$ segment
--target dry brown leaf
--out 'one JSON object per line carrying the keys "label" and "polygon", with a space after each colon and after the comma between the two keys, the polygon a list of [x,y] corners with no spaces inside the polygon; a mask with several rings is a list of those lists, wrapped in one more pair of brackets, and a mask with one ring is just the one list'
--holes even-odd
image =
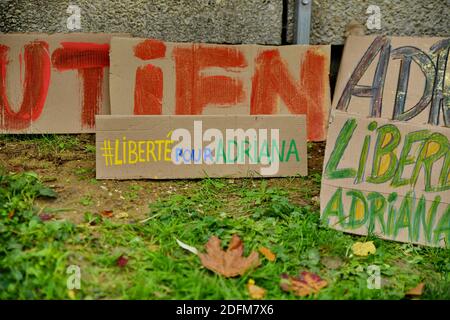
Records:
{"label": "dry brown leaf", "polygon": [[113,210],[103,210],[102,212],[101,210],[101,215],[105,217],[109,218],[113,217]]}
{"label": "dry brown leaf", "polygon": [[420,296],[422,295],[425,284],[423,283],[424,282],[420,283],[415,287],[411,289],[406,292],[406,295],[411,296]]}
{"label": "dry brown leaf", "polygon": [[247,288],[249,295],[252,299],[262,299],[265,297],[266,291],[265,289],[260,287],[256,285],[253,279],[250,279],[247,284]]}
{"label": "dry brown leaf", "polygon": [[202,263],[206,268],[226,277],[233,277],[244,274],[247,270],[259,266],[260,262],[258,253],[254,251],[247,257],[243,257],[244,246],[241,240],[237,235],[233,235],[226,251],[221,250],[220,239],[215,236],[212,236],[205,245],[206,253],[207,254],[199,253],[199,256]]}
{"label": "dry brown leaf", "polygon": [[266,247],[261,247],[260,249],[259,247],[259,252],[265,256],[268,260],[272,262],[276,260],[276,256],[271,250]]}
{"label": "dry brown leaf", "polygon": [[314,293],[318,293],[320,290],[328,285],[327,281],[322,279],[317,275],[313,273],[306,271],[302,271],[298,277],[293,277],[283,273],[282,278],[280,285],[284,291],[293,292],[295,295],[303,297]]}

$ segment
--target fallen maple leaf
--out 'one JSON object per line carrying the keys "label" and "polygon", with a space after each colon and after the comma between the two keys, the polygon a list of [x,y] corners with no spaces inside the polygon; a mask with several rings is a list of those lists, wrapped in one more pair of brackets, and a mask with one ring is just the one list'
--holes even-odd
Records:
{"label": "fallen maple leaf", "polygon": [[259,247],[259,252],[265,256],[266,258],[267,259],[272,262],[276,260],[276,256],[271,250],[266,247],[261,247],[260,249]]}
{"label": "fallen maple leaf", "polygon": [[113,210],[103,210],[101,213],[102,216],[109,218],[113,217]]}
{"label": "fallen maple leaf", "polygon": [[247,257],[243,257],[244,246],[241,240],[237,235],[233,235],[230,241],[227,251],[221,250],[220,240],[216,236],[212,236],[205,245],[206,254],[199,253],[199,257],[202,263],[206,268],[226,277],[233,277],[244,274],[247,270],[259,266],[260,262],[258,253],[254,251]]}
{"label": "fallen maple leaf", "polygon": [[327,281],[322,279],[321,277],[311,272],[304,271],[297,277],[293,277],[286,274],[281,274],[281,280],[280,287],[285,291],[289,292],[293,292],[295,295],[303,297],[314,293],[318,293],[320,290],[328,285]]}
{"label": "fallen maple leaf", "polygon": [[411,296],[420,296],[422,295],[425,284],[423,283],[424,282],[420,283],[415,287],[411,289],[406,292],[406,295]]}
{"label": "fallen maple leaf", "polygon": [[122,255],[117,259],[116,263],[120,268],[121,266],[121,268],[126,266],[128,262],[128,259],[123,255]]}
{"label": "fallen maple leaf", "polygon": [[369,242],[357,242],[352,245],[352,250],[355,255],[360,256],[367,256],[370,254],[375,254],[376,250],[376,248],[372,241],[367,241]]}
{"label": "fallen maple leaf", "polygon": [[256,285],[253,279],[249,279],[248,283],[247,284],[247,288],[249,295],[252,299],[263,299],[266,293],[266,290]]}

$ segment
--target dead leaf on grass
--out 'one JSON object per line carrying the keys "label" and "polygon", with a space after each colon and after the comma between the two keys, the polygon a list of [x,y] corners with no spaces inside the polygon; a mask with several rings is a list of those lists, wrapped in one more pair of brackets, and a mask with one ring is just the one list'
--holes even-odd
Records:
{"label": "dead leaf on grass", "polygon": [[125,267],[128,263],[128,259],[123,255],[121,255],[116,261],[117,266],[121,267],[121,268]]}
{"label": "dead leaf on grass", "polygon": [[262,299],[265,297],[266,291],[265,289],[260,287],[256,285],[254,280],[252,279],[250,279],[247,284],[247,288],[249,295],[252,299]]}
{"label": "dead leaf on grass", "polygon": [[68,296],[71,300],[75,300],[76,298],[76,294],[74,290],[68,290],[67,292]]}
{"label": "dead leaf on grass", "polygon": [[244,246],[241,240],[237,235],[233,235],[226,251],[221,249],[221,243],[220,239],[213,235],[206,244],[205,247],[207,254],[199,253],[199,257],[202,263],[206,268],[226,277],[233,277],[244,274],[247,270],[259,266],[260,262],[258,253],[254,251],[247,257],[243,257]]}
{"label": "dead leaf on grass", "polygon": [[307,296],[311,294],[318,293],[320,290],[328,285],[327,281],[322,279],[321,277],[311,272],[302,271],[299,276],[295,277],[290,276],[286,274],[281,274],[281,281],[280,285],[283,291],[292,292],[296,295],[302,297]]}
{"label": "dead leaf on grass", "polygon": [[196,255],[198,255],[198,250],[194,247],[187,244],[175,238],[176,241],[179,246],[184,249]]}
{"label": "dead leaf on grass", "polygon": [[109,218],[113,217],[113,210],[105,210],[101,211],[101,216]]}
{"label": "dead leaf on grass", "polygon": [[407,291],[406,294],[408,296],[421,296],[423,293],[424,288],[425,284],[426,283],[421,282],[415,287]]}
{"label": "dead leaf on grass", "polygon": [[376,252],[376,248],[372,241],[369,241],[365,242],[355,242],[352,246],[352,250],[355,255],[360,256],[367,256],[370,254],[375,254]]}
{"label": "dead leaf on grass", "polygon": [[116,217],[114,218],[120,219],[124,219],[129,217],[128,213],[126,212],[120,212],[114,216]]}
{"label": "dead leaf on grass", "polygon": [[276,256],[271,250],[266,247],[261,247],[260,249],[259,247],[259,252],[265,256],[266,258],[267,259],[272,262],[276,260]]}

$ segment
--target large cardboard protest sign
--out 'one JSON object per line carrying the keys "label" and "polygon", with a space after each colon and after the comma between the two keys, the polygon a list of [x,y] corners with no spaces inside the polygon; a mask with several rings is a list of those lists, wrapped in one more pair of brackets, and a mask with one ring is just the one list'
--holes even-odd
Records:
{"label": "large cardboard protest sign", "polygon": [[141,178],[162,179],[216,177],[273,177],[303,175],[307,175],[306,121],[304,115],[286,116],[215,116],[211,115],[197,116],[132,116],[97,116],[96,147],[97,151],[96,168],[97,179],[137,179]]}
{"label": "large cardboard protest sign", "polygon": [[303,46],[297,45],[283,46],[235,45],[172,43],[149,39],[114,37],[111,44],[111,73],[110,77],[111,111],[114,115],[205,115],[232,114],[254,115],[265,114],[306,114],[309,140],[324,140],[326,136],[326,128],[330,104],[329,81],[330,46]]}
{"label": "large cardboard protest sign", "polygon": [[358,234],[366,234],[370,231],[383,238],[430,245],[443,246],[449,241],[450,229],[450,175],[449,129],[372,118],[367,119],[350,116],[344,113],[336,113],[329,128],[330,146],[326,151],[321,196],[322,218],[335,228]]}
{"label": "large cardboard protest sign", "polygon": [[449,76],[448,60],[450,40],[440,38],[420,38],[351,37],[346,44],[338,79],[329,127],[323,174],[321,194],[321,218],[336,229],[357,234],[372,233],[386,239],[436,246],[450,246],[450,179]]}
{"label": "large cardboard protest sign", "polygon": [[372,37],[363,37],[355,36],[348,39],[346,43],[336,86],[333,104],[333,110],[338,110],[366,117],[377,117],[420,124],[428,124],[450,127],[450,100],[449,59],[450,38]]}
{"label": "large cardboard protest sign", "polygon": [[109,99],[109,52],[111,35],[105,34],[74,34],[10,34],[0,35],[0,132],[7,133],[66,133],[93,132],[95,127],[95,114],[110,114]]}

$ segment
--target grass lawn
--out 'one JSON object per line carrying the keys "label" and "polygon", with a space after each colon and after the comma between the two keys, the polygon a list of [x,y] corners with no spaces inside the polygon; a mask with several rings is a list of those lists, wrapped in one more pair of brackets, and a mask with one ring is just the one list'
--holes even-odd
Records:
{"label": "grass lawn", "polygon": [[[373,237],[358,237],[336,231],[322,225],[319,218],[319,194],[324,144],[310,144],[309,176],[304,178],[264,179],[218,179],[159,181],[96,181],[95,176],[95,148],[93,135],[4,136],[0,137],[0,299],[248,299],[247,284],[250,279],[267,290],[266,299],[300,299],[291,293],[284,292],[280,287],[280,274],[296,275],[303,270],[313,271],[329,283],[318,293],[301,299],[404,299],[407,291],[423,282],[426,286],[420,299],[450,299],[450,249],[432,248],[381,240]],[[239,235],[245,244],[245,256],[263,246],[276,253],[276,260],[271,262],[261,255],[261,265],[241,277],[225,278],[205,269],[197,256],[181,248],[175,238],[202,251],[204,245],[212,235],[217,235],[225,246],[233,234]],[[373,240],[377,253],[364,257],[353,256],[351,247],[355,242]],[[369,289],[367,268],[372,265],[378,266],[381,273],[381,289]],[[67,280],[72,274],[66,270],[72,265],[78,266],[81,273],[81,289],[67,289]]]}

